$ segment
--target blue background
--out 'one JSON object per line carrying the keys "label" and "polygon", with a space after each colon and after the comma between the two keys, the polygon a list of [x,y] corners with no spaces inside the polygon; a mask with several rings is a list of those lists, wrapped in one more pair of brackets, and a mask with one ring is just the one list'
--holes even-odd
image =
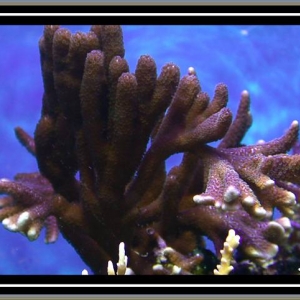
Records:
{"label": "blue background", "polygon": [[[126,52],[125,56],[129,63],[131,72],[134,72],[137,60],[141,54],[149,54],[156,60],[158,72],[166,62],[174,62],[180,67],[182,76],[186,74],[190,66],[195,68],[203,90],[213,96],[214,86],[220,82],[227,83],[229,90],[229,106],[235,114],[242,90],[248,89],[251,96],[251,109],[254,121],[244,141],[246,144],[255,143],[261,138],[267,141],[282,135],[292,121],[300,118],[300,26],[204,26],[123,26],[124,38]],[[0,135],[1,139],[0,152],[0,178],[12,178],[16,172],[37,172],[37,166],[33,157],[19,144],[14,135],[13,127],[20,126],[33,135],[36,123],[40,117],[41,99],[43,90],[39,59],[38,41],[43,32],[43,26],[0,26]],[[11,233],[0,226],[0,274],[81,274],[82,269],[87,268],[73,249],[61,236],[55,244],[44,245],[44,230],[37,241],[31,242],[18,233]],[[89,26],[67,26],[72,32],[89,30]],[[178,161],[179,156],[169,158],[168,169]]]}

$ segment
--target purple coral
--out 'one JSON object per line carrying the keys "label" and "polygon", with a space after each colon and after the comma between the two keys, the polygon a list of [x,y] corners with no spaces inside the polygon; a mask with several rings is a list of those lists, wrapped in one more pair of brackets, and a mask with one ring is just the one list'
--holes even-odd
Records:
{"label": "purple coral", "polygon": [[[48,25],[40,42],[41,59],[45,91],[43,99],[42,115],[35,131],[34,141],[20,128],[16,129],[17,136],[30,152],[36,156],[41,174],[18,174],[14,182],[2,180],[0,184],[1,192],[8,195],[3,198],[3,208],[0,212],[3,223],[8,229],[22,232],[30,238],[36,238],[42,226],[46,225],[48,241],[53,241],[58,228],[96,274],[105,274],[108,260],[116,261],[118,245],[121,241],[125,241],[130,266],[136,274],[151,274],[157,272],[153,268],[157,261],[157,248],[161,237],[179,258],[200,262],[199,257],[191,258],[192,251],[196,248],[199,235],[206,235],[213,240],[218,256],[229,229],[234,229],[241,237],[240,251],[248,258],[257,262],[274,257],[287,229],[278,222],[272,221],[272,211],[276,207],[289,217],[292,213],[296,198],[289,190],[288,185],[281,187],[286,181],[296,184],[299,175],[298,155],[289,156],[285,154],[295,144],[298,134],[298,123],[294,121],[288,132],[282,138],[260,145],[244,146],[240,143],[251,122],[249,111],[249,95],[243,91],[239,110],[233,124],[231,111],[226,107],[228,98],[227,87],[223,84],[217,85],[212,102],[202,91],[195,72],[191,72],[180,80],[178,68],[173,64],[167,64],[157,78],[155,61],[150,56],[141,56],[134,74],[130,74],[125,60],[121,29],[116,26],[93,26],[90,32],[71,35],[69,31]],[[172,168],[166,175],[164,163],[169,156],[179,152],[185,152],[181,165]],[[206,144],[221,139],[220,147],[214,148]],[[195,265],[191,263],[182,270],[191,273]],[[289,170],[284,175],[280,170],[285,167]],[[79,181],[74,177],[78,170],[80,175]],[[169,258],[170,262],[176,265],[177,260]]]}

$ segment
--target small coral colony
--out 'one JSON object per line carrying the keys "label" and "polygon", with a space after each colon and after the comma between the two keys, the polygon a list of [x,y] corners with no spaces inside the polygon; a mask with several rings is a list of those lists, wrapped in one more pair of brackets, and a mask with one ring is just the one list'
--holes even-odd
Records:
{"label": "small coral colony", "polygon": [[[1,201],[0,218],[5,229],[23,234],[30,240],[37,239],[42,228],[46,229],[46,243],[55,242],[60,232],[95,274],[183,274],[223,275],[240,274],[298,274],[300,248],[300,156],[297,142],[299,126],[297,121],[292,121],[284,135],[273,140],[252,145],[242,145],[242,140],[252,123],[249,92],[242,91],[237,112],[234,116],[227,106],[228,92],[226,84],[217,84],[212,99],[201,88],[196,72],[191,66],[183,77],[175,64],[167,63],[159,73],[153,58],[147,55],[140,56],[133,74],[129,69],[124,50],[122,30],[120,26],[95,25],[86,33],[79,32],[72,34],[68,29],[46,25],[39,43],[44,90],[41,115],[32,138],[20,127],[15,128],[16,137],[36,160],[40,172],[15,174],[14,180],[0,179]],[[184,153],[181,162],[166,172],[165,160],[175,153]],[[206,248],[204,236],[214,243],[214,252]],[[212,147],[210,143],[216,141],[218,146]],[[117,269],[113,264],[120,258]],[[281,212],[274,218],[274,210]]]}

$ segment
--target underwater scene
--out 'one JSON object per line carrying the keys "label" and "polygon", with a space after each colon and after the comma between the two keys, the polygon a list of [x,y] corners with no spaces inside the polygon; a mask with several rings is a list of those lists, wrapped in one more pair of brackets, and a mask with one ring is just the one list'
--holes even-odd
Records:
{"label": "underwater scene", "polygon": [[[125,56],[130,73],[134,73],[139,59],[142,55],[150,55],[155,62],[158,76],[167,62],[178,66],[180,72],[175,88],[184,76],[198,78],[201,91],[206,93],[213,100],[217,84],[222,83],[228,87],[228,102],[226,106],[232,113],[232,120],[236,116],[242,93],[245,89],[250,94],[250,110],[253,121],[242,142],[236,140],[236,146],[261,144],[281,137],[296,124],[291,122],[300,118],[300,26],[283,25],[135,25],[122,25]],[[39,46],[39,41],[44,32],[44,27],[36,25],[0,25],[1,82],[0,93],[0,135],[2,139],[0,150],[0,178],[12,180],[16,173],[30,173],[39,171],[36,159],[18,140],[14,129],[19,126],[33,138],[38,121],[42,128],[41,114],[44,89]],[[36,227],[41,231],[39,236],[32,242],[22,233],[8,231],[1,223],[0,230],[0,275],[18,274],[80,275],[84,268],[91,274],[105,265],[110,248],[98,249],[91,255],[103,255],[103,263],[95,264],[89,261],[88,255],[84,248],[81,253],[80,244],[74,241],[81,257],[59,232],[56,242],[44,243],[46,232],[44,226]],[[114,229],[117,234],[133,241],[132,250],[128,251],[128,265],[137,274],[142,273],[133,263],[136,253],[142,254],[142,249],[149,249],[152,240],[142,245],[134,239],[141,240],[145,233],[140,230],[157,218],[146,213],[143,217],[151,219],[139,228],[133,237]],[[162,225],[156,225],[146,233],[155,237],[161,247],[169,247],[191,259],[192,246],[187,249],[180,246],[180,239],[168,239],[168,234]],[[183,154],[178,152],[190,151],[190,146],[184,146],[168,151],[160,157],[166,157],[166,173],[182,162]],[[207,230],[206,238],[199,243],[217,255],[216,249],[221,250],[227,234],[223,231],[217,239]],[[157,274],[173,274],[162,259],[170,259],[170,264],[177,265],[171,259],[157,251],[151,259],[158,265]],[[281,204],[271,204],[266,200],[261,203],[267,212],[274,211],[274,219],[280,218],[285,209]],[[202,194],[206,196],[196,198],[195,202],[208,201],[204,205],[210,205],[212,200],[203,184],[199,189],[192,187],[187,193]],[[119,224],[132,224],[137,212],[133,209],[138,200],[129,200],[130,209],[124,208],[129,216]],[[60,25],[73,33],[90,31],[91,25]],[[274,232],[265,231],[266,223],[262,230],[264,237],[271,235],[269,245],[280,244],[272,236],[282,231],[273,224]],[[221,133],[217,137],[203,138],[208,147],[217,147],[225,133]],[[188,211],[182,218],[187,218],[180,226],[194,227],[195,221]],[[113,262],[117,263],[118,253],[118,244],[124,240],[113,241],[115,251],[112,255]],[[240,232],[241,241],[253,245]],[[192,238],[188,232],[182,239],[189,242]],[[108,210],[107,205],[102,206],[104,218]],[[210,154],[203,154],[203,158],[214,162],[214,158],[207,158]],[[91,226],[99,220],[82,222]],[[117,155],[131,158],[130,152]],[[126,116],[119,116],[120,122],[126,122]],[[292,146],[278,152],[291,152]],[[190,209],[190,204],[184,204],[181,209]],[[123,171],[121,167],[117,171],[113,169],[113,175]],[[132,174],[136,175],[137,169],[132,165]],[[269,184],[274,183],[270,170]],[[156,207],[145,200],[145,206]],[[74,168],[74,176],[79,180],[79,175]],[[88,212],[94,209],[91,200]],[[66,227],[67,235],[72,235],[66,225],[61,225]],[[162,129],[174,128],[168,124]],[[280,184],[281,190],[286,188],[285,184]],[[110,218],[119,219],[117,213]],[[249,249],[245,248],[242,253],[249,253]],[[49,53],[45,50],[45,62]],[[146,177],[139,182],[150,181]],[[156,142],[153,152],[159,147]],[[63,189],[61,194],[67,193],[67,189]],[[77,132],[75,122],[72,128]],[[122,145],[122,139],[115,144]],[[48,128],[39,130],[37,135]],[[39,151],[43,151],[45,146],[41,146]],[[83,218],[78,211],[78,219]],[[137,263],[142,264],[142,260],[137,259]],[[43,110],[50,109],[46,104]],[[283,181],[280,175],[276,180]],[[226,117],[220,114],[217,119],[221,118]],[[92,125],[86,120],[87,127]],[[244,92],[243,96],[247,98],[248,94]],[[231,193],[237,193],[232,187]],[[193,148],[193,155],[198,150]],[[294,240],[300,237],[295,234]],[[43,169],[43,162],[39,162]]]}

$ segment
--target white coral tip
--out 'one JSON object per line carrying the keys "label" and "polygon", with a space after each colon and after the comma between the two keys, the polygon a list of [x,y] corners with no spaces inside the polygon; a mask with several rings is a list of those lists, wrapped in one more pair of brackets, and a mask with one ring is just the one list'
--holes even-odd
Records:
{"label": "white coral tip", "polygon": [[87,270],[85,269],[82,270],[82,275],[89,275]]}
{"label": "white coral tip", "polygon": [[2,223],[5,228],[11,231],[17,231],[18,229],[17,225],[10,220],[10,218],[7,218],[3,220]]}
{"label": "white coral tip", "polygon": [[291,126],[295,127],[299,125],[298,121],[296,120],[294,120],[291,124]]}
{"label": "white coral tip", "polygon": [[2,178],[1,177],[0,182],[9,182],[10,180],[6,178]]}
{"label": "white coral tip", "polygon": [[265,181],[265,187],[267,187],[274,186],[275,182],[271,179],[269,179]]}
{"label": "white coral tip", "polygon": [[206,205],[210,205],[208,204],[212,205],[214,202],[214,198],[212,196],[204,195],[196,195],[193,197],[193,201],[196,203]]}
{"label": "white coral tip", "polygon": [[35,229],[37,228],[32,227],[28,230],[27,235],[28,239],[32,241],[37,239],[39,235],[39,232]]}
{"label": "white coral tip", "polygon": [[115,275],[115,273],[112,261],[110,260],[109,259],[108,264],[107,271],[108,275]]}
{"label": "white coral tip", "polygon": [[196,73],[195,69],[193,67],[189,67],[188,70],[188,75],[195,75]]}
{"label": "white coral tip", "polygon": [[241,93],[243,97],[248,97],[249,96],[249,92],[247,90],[243,90],[242,93]]}
{"label": "white coral tip", "polygon": [[256,207],[254,210],[255,215],[260,218],[265,217],[266,215],[266,210],[262,207],[258,206],[260,207]]}
{"label": "white coral tip", "polygon": [[228,203],[234,201],[240,194],[239,190],[235,187],[233,185],[229,185],[224,194],[224,201]]}
{"label": "white coral tip", "polygon": [[29,218],[29,216],[30,216],[28,211],[24,211],[26,212],[21,213],[19,217],[18,216],[17,225],[20,227],[22,227],[26,222]]}
{"label": "white coral tip", "polygon": [[10,222],[9,218],[5,218],[4,220],[3,218],[2,225],[6,227]]}

